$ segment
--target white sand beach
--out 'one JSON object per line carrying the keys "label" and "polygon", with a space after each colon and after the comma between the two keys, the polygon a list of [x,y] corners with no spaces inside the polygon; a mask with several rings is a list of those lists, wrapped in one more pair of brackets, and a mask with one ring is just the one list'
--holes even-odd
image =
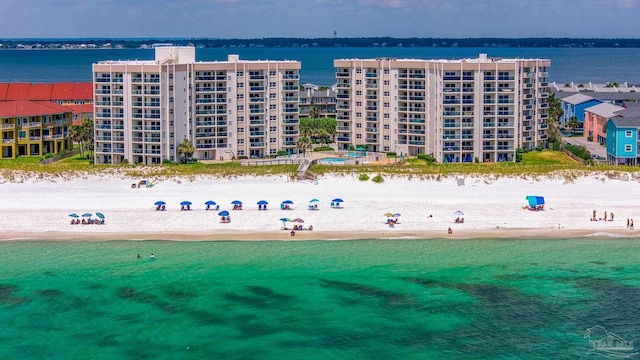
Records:
{"label": "white sand beach", "polygon": [[[395,238],[457,238],[502,237],[558,238],[586,236],[637,236],[637,231],[627,229],[627,219],[635,218],[640,222],[640,185],[634,175],[595,174],[568,179],[562,176],[506,177],[485,176],[466,177],[463,185],[458,185],[455,176],[427,179],[385,176],[385,182],[359,181],[356,175],[324,175],[317,182],[293,181],[284,176],[221,178],[212,177],[153,179],[155,186],[148,188],[131,188],[131,184],[140,180],[111,174],[79,176],[50,180],[31,177],[21,181],[0,179],[0,240],[133,240],[156,239],[179,240],[273,240]],[[105,225],[70,225],[70,213],[88,213],[103,213],[106,218]],[[314,231],[297,231],[295,237],[283,229],[282,217],[304,219],[304,226],[313,225]],[[532,211],[525,209],[527,195],[545,196],[545,211]],[[231,223],[221,223],[217,211],[204,211],[207,199],[220,204],[220,210],[230,210]],[[399,223],[392,227],[385,224],[385,213],[400,213]],[[594,209],[600,219],[606,212],[616,214],[613,221],[590,221]],[[343,208],[334,210],[330,205],[333,198],[344,199]],[[280,210],[280,203],[285,200],[293,200],[293,210]],[[232,211],[232,200],[240,200],[244,203],[242,211]],[[319,199],[317,212],[308,210],[309,200]],[[181,211],[180,201],[192,201],[191,211]],[[269,201],[268,210],[261,212],[256,204],[260,200]],[[166,201],[166,211],[155,211],[155,201]],[[463,211],[464,224],[454,223],[456,211]],[[446,234],[450,226],[454,234]],[[287,223],[289,229],[295,224]]]}

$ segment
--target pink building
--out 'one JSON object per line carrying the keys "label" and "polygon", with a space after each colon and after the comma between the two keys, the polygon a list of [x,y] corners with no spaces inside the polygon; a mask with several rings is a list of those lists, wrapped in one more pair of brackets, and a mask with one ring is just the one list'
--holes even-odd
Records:
{"label": "pink building", "polygon": [[590,137],[591,135],[593,141],[603,144],[606,142],[606,130],[603,129],[604,125],[610,118],[618,116],[616,112],[624,109],[623,107],[611,104],[612,103],[603,103],[586,108],[584,111],[584,137]]}

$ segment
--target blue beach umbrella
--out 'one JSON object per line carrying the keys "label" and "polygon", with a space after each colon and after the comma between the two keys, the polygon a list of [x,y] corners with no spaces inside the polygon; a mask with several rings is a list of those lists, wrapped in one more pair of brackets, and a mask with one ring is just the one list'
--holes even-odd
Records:
{"label": "blue beach umbrella", "polygon": [[335,203],[340,203],[345,202],[340,198],[336,198],[331,201]]}
{"label": "blue beach umbrella", "polygon": [[259,205],[266,205],[269,203],[265,200],[261,200],[256,203]]}
{"label": "blue beach umbrella", "polygon": [[281,203],[286,205],[290,205],[294,204],[294,202],[290,200],[285,200]]}
{"label": "blue beach umbrella", "polygon": [[165,205],[167,204],[163,201],[158,201],[154,203],[154,205],[159,206]]}
{"label": "blue beach umbrella", "polygon": [[89,213],[85,213],[81,216],[86,217],[90,217],[94,214]]}
{"label": "blue beach umbrella", "polygon": [[193,204],[189,201],[184,201],[179,204],[183,206],[189,206]]}
{"label": "blue beach umbrella", "polygon": [[78,218],[79,216],[78,214],[74,213],[68,215],[73,218]]}
{"label": "blue beach umbrella", "polygon": [[217,214],[220,216],[229,216],[229,212],[226,210],[224,210],[220,212]]}
{"label": "blue beach umbrella", "polygon": [[235,200],[231,202],[231,204],[236,205],[242,205],[242,202],[239,200]]}
{"label": "blue beach umbrella", "polygon": [[315,199],[313,199],[308,202],[312,203],[319,202],[319,200],[314,198]]}
{"label": "blue beach umbrella", "polygon": [[203,204],[211,206],[212,205],[216,205],[216,202],[211,200],[207,201]]}
{"label": "blue beach umbrella", "polygon": [[96,216],[101,219],[104,219],[105,217],[102,213],[98,212],[96,212]]}
{"label": "blue beach umbrella", "polygon": [[291,219],[284,217],[286,218],[280,218],[279,220],[283,222],[283,226],[287,227],[286,226],[286,222],[291,222]]}

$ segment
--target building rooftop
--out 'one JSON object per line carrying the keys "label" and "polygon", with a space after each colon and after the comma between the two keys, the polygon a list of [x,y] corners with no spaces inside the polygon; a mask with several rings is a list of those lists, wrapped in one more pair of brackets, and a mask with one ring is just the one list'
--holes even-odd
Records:
{"label": "building rooftop", "polygon": [[46,101],[13,100],[9,101],[0,101],[0,118],[15,117],[21,117],[46,115],[62,114],[72,112],[69,108],[52,102]]}
{"label": "building rooftop", "polygon": [[581,93],[577,93],[567,97],[563,98],[562,101],[574,105],[581,104],[591,100],[595,100],[595,98]]}
{"label": "building rooftop", "polygon": [[68,82],[62,82],[64,83],[44,84],[18,83],[0,83],[0,101],[13,101],[20,100],[43,101],[83,100],[91,101],[93,97],[93,90],[91,82],[82,82],[78,83]]}
{"label": "building rooftop", "polygon": [[609,103],[602,103],[586,108],[585,112],[587,111],[602,117],[606,118],[610,118],[616,116],[616,112],[624,109],[623,107]]}
{"label": "building rooftop", "polygon": [[615,117],[610,120],[614,122],[614,123],[616,127],[640,127],[640,117]]}

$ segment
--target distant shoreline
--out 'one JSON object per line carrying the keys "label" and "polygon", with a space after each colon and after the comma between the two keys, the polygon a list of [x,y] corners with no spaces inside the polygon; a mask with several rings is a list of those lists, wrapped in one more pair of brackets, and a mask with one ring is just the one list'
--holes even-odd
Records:
{"label": "distant shoreline", "polygon": [[[72,50],[85,50],[73,46],[92,45],[88,50],[107,49],[143,49],[159,43],[169,43],[180,46],[185,45],[191,45],[202,48],[268,47],[266,48],[281,47],[299,48],[312,47],[330,48],[335,47],[429,47],[494,48],[498,47],[511,48],[640,48],[640,38],[614,38],[610,39],[602,38],[406,38],[384,37],[350,38],[287,38],[223,39],[201,38],[150,38],[140,39],[118,38],[64,38],[54,39],[50,38],[36,39],[32,38],[16,39],[0,39],[0,49],[14,49],[37,50],[57,49]],[[112,46],[102,47],[108,43]]]}

